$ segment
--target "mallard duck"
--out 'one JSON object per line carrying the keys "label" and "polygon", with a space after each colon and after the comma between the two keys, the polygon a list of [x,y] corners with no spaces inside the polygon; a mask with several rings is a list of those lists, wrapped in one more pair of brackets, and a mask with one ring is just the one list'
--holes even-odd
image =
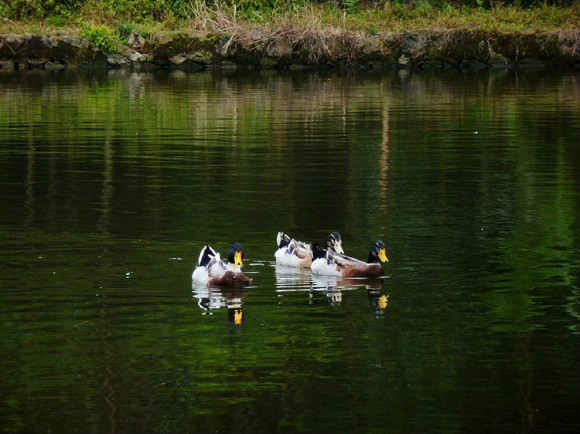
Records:
{"label": "mallard duck", "polygon": [[[312,249],[312,245],[308,243],[304,243],[293,239],[284,232],[278,232],[277,236],[277,240],[278,249],[275,254],[276,264],[293,267],[308,268],[311,266],[313,257]],[[327,239],[327,248],[332,251],[340,254],[344,253],[341,236],[338,232],[332,232]]]}
{"label": "mallard duck", "polygon": [[200,253],[198,261],[198,265],[192,274],[192,279],[195,283],[209,287],[214,286],[245,286],[250,285],[251,279],[244,274],[241,270],[244,254],[241,244],[235,242],[229,252],[227,263],[221,260],[220,254],[207,244]]}
{"label": "mallard duck", "polygon": [[383,241],[377,239],[370,248],[369,256],[366,262],[337,253],[331,250],[323,250],[313,244],[313,251],[314,259],[311,265],[312,274],[339,276],[345,278],[376,278],[385,274],[379,262],[389,262],[385,252],[385,245]]}

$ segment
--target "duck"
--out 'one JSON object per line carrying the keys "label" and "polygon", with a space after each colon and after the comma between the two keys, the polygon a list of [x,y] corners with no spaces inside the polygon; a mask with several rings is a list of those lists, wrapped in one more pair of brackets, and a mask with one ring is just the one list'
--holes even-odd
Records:
{"label": "duck", "polygon": [[[312,244],[301,242],[293,239],[284,232],[278,232],[276,241],[279,249],[275,252],[276,264],[285,266],[303,268],[310,268],[313,259]],[[327,239],[327,248],[332,251],[341,254],[345,254],[342,245],[341,234],[335,231],[330,233]]]}
{"label": "duck", "polygon": [[252,280],[243,273],[241,269],[244,256],[244,251],[241,244],[235,242],[229,252],[227,263],[221,259],[220,254],[214,250],[211,246],[207,245],[201,250],[198,260],[198,264],[192,274],[192,279],[194,283],[210,287],[218,286],[241,287],[250,285]]}
{"label": "duck", "polygon": [[370,249],[368,258],[366,262],[340,254],[329,249],[327,250],[320,249],[317,245],[313,245],[313,261],[311,265],[312,274],[336,276],[344,278],[378,278],[385,274],[380,262],[389,262],[385,250],[385,245],[383,241],[377,240],[372,245]]}

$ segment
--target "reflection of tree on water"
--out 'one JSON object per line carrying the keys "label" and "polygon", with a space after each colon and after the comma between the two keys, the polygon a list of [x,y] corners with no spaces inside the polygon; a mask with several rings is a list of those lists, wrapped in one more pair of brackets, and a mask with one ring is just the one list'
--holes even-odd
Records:
{"label": "reflection of tree on water", "polygon": [[238,289],[230,289],[210,288],[203,286],[199,286],[193,285],[193,295],[198,301],[198,306],[204,311],[203,315],[213,315],[212,311],[227,307],[228,319],[233,326],[241,327],[244,319],[243,317],[242,300],[247,294],[248,290]]}

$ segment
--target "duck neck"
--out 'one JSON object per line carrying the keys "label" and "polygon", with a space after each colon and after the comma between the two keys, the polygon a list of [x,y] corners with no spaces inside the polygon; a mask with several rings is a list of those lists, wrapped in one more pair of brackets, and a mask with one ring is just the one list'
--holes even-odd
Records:
{"label": "duck neck", "polygon": [[228,266],[230,270],[231,271],[237,273],[241,273],[241,265],[238,265],[231,263],[228,262]]}
{"label": "duck neck", "polygon": [[369,256],[367,260],[367,263],[371,264],[378,263],[380,262],[378,257],[371,252],[370,251]]}

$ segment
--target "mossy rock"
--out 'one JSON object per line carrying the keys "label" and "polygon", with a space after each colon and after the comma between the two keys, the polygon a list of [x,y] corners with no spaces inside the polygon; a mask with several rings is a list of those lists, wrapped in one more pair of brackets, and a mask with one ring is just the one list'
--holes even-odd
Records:
{"label": "mossy rock", "polygon": [[81,38],[70,35],[63,35],[65,36],[60,36],[55,39],[55,46],[53,52],[53,57],[63,60],[67,62],[83,63],[95,61],[106,61],[106,55],[98,50],[96,46],[91,42]]}
{"label": "mossy rock", "polygon": [[204,65],[210,64],[214,62],[220,58],[215,52],[211,52],[204,50],[193,50],[183,54],[190,60]]}
{"label": "mossy rock", "polygon": [[363,60],[367,62],[379,61],[389,54],[390,50],[388,46],[378,37],[369,37],[364,39],[357,48],[357,58]]}
{"label": "mossy rock", "polygon": [[23,63],[29,63],[33,68],[38,64],[44,64],[50,60],[59,63],[89,63],[95,61],[105,61],[106,56],[97,50],[94,44],[88,41],[78,37],[70,35],[56,36],[50,38],[42,35],[0,35],[0,58],[9,59]]}
{"label": "mossy rock", "polygon": [[405,55],[411,59],[421,59],[425,58],[428,51],[429,42],[429,37],[427,34],[415,33],[414,34],[408,33],[403,34],[403,39],[401,49]]}
{"label": "mossy rock", "polygon": [[193,35],[182,34],[175,36],[165,36],[155,35],[150,38],[149,43],[149,52],[154,55],[156,59],[167,59],[183,53],[188,59],[202,63],[209,63],[215,60],[216,56],[216,41],[217,37],[211,38],[197,36]]}
{"label": "mossy rock", "polygon": [[273,69],[280,66],[281,65],[287,64],[283,59],[272,57],[267,55],[263,55],[260,59],[260,65],[262,68],[269,69]]}
{"label": "mossy rock", "polygon": [[403,38],[403,34],[398,32],[387,32],[381,35],[382,46],[384,51],[388,53],[388,57],[393,59],[396,61],[401,56],[402,52],[404,39]]}
{"label": "mossy rock", "polygon": [[25,59],[48,59],[53,57],[54,42],[44,35],[29,35],[5,34],[0,36],[0,58],[18,60]]}
{"label": "mossy rock", "polygon": [[259,66],[261,62],[262,55],[258,52],[251,50],[245,48],[235,44],[233,48],[224,58],[226,60],[231,61],[241,66]]}

